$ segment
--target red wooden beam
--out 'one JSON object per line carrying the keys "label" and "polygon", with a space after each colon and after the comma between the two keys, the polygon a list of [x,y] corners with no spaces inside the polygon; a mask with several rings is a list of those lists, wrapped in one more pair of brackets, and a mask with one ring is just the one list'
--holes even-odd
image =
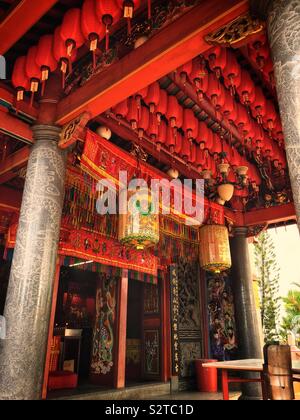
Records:
{"label": "red wooden beam", "polygon": [[224,3],[217,0],[212,0],[199,4],[181,17],[168,25],[151,38],[143,45],[137,49],[132,51],[119,61],[94,77],[83,86],[61,101],[58,107],[58,115],[57,124],[63,125],[79,115],[83,112],[87,111],[91,113],[92,117],[99,115],[115,104],[162,77],[207,50],[209,46],[205,41],[205,36],[244,13],[249,9],[249,0],[228,0]]}
{"label": "red wooden beam", "polygon": [[31,144],[33,143],[33,135],[30,126],[22,121],[11,115],[6,112],[0,112],[0,132],[1,132],[21,141]]}
{"label": "red wooden beam", "polygon": [[16,2],[15,7],[9,10],[7,14],[0,23],[0,37],[1,41],[0,48],[0,54],[3,55],[47,12],[58,0],[45,0],[41,1],[35,0],[36,1],[28,0],[21,0]]}
{"label": "red wooden beam", "polygon": [[[8,89],[7,87],[0,83],[0,109],[5,111],[10,110],[16,111],[16,97],[15,93],[12,89]],[[18,114],[23,116],[31,120],[37,120],[38,110],[33,106],[31,106],[26,100],[19,103],[18,106]]]}
{"label": "red wooden beam", "polygon": [[250,226],[268,224],[268,225],[273,224],[285,222],[292,220],[296,220],[296,215],[295,208],[293,203],[289,203],[289,204],[256,210],[245,213],[244,218],[245,222],[245,226]]}
{"label": "red wooden beam", "polygon": [[3,163],[0,164],[0,176],[2,176],[7,173],[21,168],[22,167],[26,164],[29,158],[30,152],[30,148],[26,146],[21,149],[15,153],[8,156]]}

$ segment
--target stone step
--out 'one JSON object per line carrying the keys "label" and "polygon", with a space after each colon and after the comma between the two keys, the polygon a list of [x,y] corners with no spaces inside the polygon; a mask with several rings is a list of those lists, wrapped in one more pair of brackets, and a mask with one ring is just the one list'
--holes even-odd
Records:
{"label": "stone step", "polygon": [[135,400],[150,399],[161,396],[165,396],[170,394],[170,383],[149,383],[147,384],[142,384],[129,387],[121,390],[117,390],[93,391],[85,393],[76,393],[76,394],[58,398],[54,398],[57,400],[108,400],[106,401],[115,400]]}

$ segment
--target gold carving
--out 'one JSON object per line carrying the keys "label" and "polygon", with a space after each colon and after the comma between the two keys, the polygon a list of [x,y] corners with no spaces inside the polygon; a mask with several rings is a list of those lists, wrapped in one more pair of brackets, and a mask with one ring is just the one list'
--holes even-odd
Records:
{"label": "gold carving", "polygon": [[76,118],[65,125],[62,130],[60,137],[59,146],[62,149],[66,149],[73,145],[75,143],[76,143],[79,138],[82,134],[85,127],[89,120],[90,120],[91,116],[88,112],[84,112],[84,113],[80,115]]}
{"label": "gold carving", "polygon": [[228,24],[222,27],[210,34],[206,36],[206,40],[209,44],[216,45],[231,46],[237,48],[243,44],[247,38],[257,34],[261,32],[265,29],[265,23],[256,18],[253,18],[249,13],[239,17],[232,21]]}

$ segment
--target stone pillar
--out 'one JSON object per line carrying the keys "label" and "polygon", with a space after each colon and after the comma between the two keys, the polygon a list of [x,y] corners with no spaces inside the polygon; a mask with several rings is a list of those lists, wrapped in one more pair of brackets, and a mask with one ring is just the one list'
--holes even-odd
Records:
{"label": "stone pillar", "polygon": [[255,15],[267,20],[268,36],[273,58],[276,82],[281,118],[283,126],[289,171],[292,187],[299,229],[300,229],[300,5],[299,0],[252,0],[252,10]]}
{"label": "stone pillar", "polygon": [[8,288],[5,312],[7,323],[7,339],[0,342],[0,399],[20,399],[25,400],[41,398],[44,369],[54,280],[64,193],[65,172],[66,162],[65,155],[58,147],[60,129],[52,125],[36,125],[33,129],[35,142],[29,159],[21,209],[16,243]]}
{"label": "stone pillar", "polygon": [[[253,289],[253,281],[249,253],[247,235],[247,228],[243,227],[239,227],[234,230],[235,235],[231,240],[232,269],[234,302],[235,306],[237,330],[238,337],[239,355],[239,359],[262,359],[262,348],[260,338],[259,327]],[[251,383],[242,384],[242,399],[256,399],[261,398],[261,384]],[[249,374],[246,378],[257,377],[257,374]]]}

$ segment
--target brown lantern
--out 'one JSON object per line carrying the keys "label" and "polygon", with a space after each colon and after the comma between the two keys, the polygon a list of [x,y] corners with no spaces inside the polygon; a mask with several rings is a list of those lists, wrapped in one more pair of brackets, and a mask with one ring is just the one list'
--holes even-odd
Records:
{"label": "brown lantern", "polygon": [[231,256],[229,242],[229,235],[227,227],[222,225],[218,225],[210,224],[200,228],[200,261],[201,267],[206,271],[217,273],[230,269],[232,264],[231,260]]}

